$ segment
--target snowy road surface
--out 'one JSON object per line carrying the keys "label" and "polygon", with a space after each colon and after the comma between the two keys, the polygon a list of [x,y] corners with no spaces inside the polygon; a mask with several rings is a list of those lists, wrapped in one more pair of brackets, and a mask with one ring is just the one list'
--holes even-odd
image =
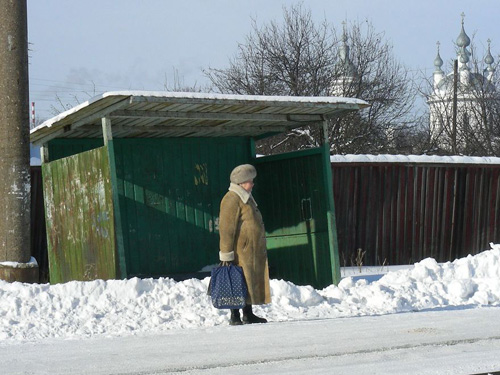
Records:
{"label": "snowy road surface", "polygon": [[500,370],[500,307],[462,308],[375,316],[295,321],[233,327],[222,325],[214,327],[190,329],[176,329],[159,334],[104,338],[100,337],[74,340],[48,339],[34,342],[0,345],[1,373],[10,375],[43,374],[120,374],[137,375],[178,373],[183,374],[363,374],[474,374]]}

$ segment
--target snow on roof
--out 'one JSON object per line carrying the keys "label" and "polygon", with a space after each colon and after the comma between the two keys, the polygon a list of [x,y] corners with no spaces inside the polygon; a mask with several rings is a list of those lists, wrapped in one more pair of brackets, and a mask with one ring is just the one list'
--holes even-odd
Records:
{"label": "snow on roof", "polygon": [[500,157],[485,157],[463,156],[448,156],[426,155],[390,155],[386,154],[382,155],[358,155],[348,154],[346,155],[332,155],[330,159],[332,163],[418,163],[447,164],[500,164]]}
{"label": "snow on roof", "polygon": [[274,96],[252,95],[227,94],[211,93],[189,92],[146,91],[131,91],[118,91],[106,92],[94,98],[102,98],[110,96],[133,96],[156,97],[174,98],[195,99],[233,100],[246,101],[256,101],[285,102],[322,103],[338,104],[336,103],[357,104],[368,105],[368,103],[360,99],[342,97],[294,96]]}
{"label": "snow on roof", "polygon": [[222,100],[244,102],[295,103],[339,104],[345,104],[358,105],[363,108],[369,106],[367,102],[361,99],[341,97],[318,97],[286,96],[271,96],[249,95],[240,95],[212,93],[186,92],[148,91],[135,91],[116,91],[106,92],[93,97],[86,101],[44,122],[31,130],[30,133],[34,133],[41,128],[50,127],[55,123],[80,110],[102,99],[109,97],[145,97],[187,99],[200,100]]}

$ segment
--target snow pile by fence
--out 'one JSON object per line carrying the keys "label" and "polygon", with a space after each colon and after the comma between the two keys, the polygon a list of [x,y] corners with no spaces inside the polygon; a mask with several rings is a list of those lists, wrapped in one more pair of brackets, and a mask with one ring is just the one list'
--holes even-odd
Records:
{"label": "snow pile by fence", "polygon": [[[99,280],[88,282],[71,282],[59,285],[11,283],[0,281],[0,344],[47,338],[78,338],[99,335],[112,336],[164,331],[174,329],[205,327],[227,324],[228,311],[213,308],[206,293],[209,279],[177,282],[167,278],[155,279],[134,279],[127,280]],[[298,286],[284,280],[271,280],[273,304],[253,309],[259,314],[266,316],[271,322],[302,319],[330,318],[404,312],[435,308],[461,307],[500,306],[500,244],[492,245],[492,249],[479,254],[443,264],[439,264],[429,258],[417,263],[412,268],[389,272],[376,281],[369,282],[365,279],[345,277],[338,286],[332,285],[320,291],[308,286]]]}

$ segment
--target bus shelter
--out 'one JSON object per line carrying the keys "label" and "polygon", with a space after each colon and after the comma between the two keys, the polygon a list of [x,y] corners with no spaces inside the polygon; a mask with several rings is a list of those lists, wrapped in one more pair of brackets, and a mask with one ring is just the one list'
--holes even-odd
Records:
{"label": "bus shelter", "polygon": [[326,131],[326,121],[367,106],[366,102],[357,99],[326,97],[282,97],[187,93],[126,91],[104,93],[43,123],[31,131],[31,143],[41,146],[43,181],[50,279],[51,283],[84,280],[141,277],[177,277],[196,274],[206,266],[218,263],[218,226],[219,204],[229,185],[229,174],[235,166],[245,163],[256,165],[258,175],[254,192],[266,226],[271,277],[321,287],[338,282],[340,278],[328,141],[326,135],[322,146],[314,149],[264,157],[255,157],[255,140],[307,125],[315,125]]}

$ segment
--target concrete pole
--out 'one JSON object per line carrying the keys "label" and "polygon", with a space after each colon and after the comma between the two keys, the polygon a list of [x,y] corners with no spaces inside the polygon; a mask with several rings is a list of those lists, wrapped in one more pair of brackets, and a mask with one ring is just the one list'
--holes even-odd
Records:
{"label": "concrete pole", "polygon": [[38,267],[30,262],[30,190],[29,119],[28,56],[27,25],[27,5],[26,0],[0,0],[0,278],[9,281],[37,281]]}

